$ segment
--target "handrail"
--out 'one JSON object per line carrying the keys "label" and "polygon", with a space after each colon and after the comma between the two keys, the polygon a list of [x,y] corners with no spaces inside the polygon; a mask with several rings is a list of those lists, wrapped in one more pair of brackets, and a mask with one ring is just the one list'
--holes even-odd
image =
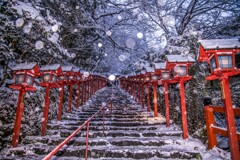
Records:
{"label": "handrail", "polygon": [[66,144],[83,128],[86,126],[87,126],[86,139],[86,145],[85,160],[87,160],[88,154],[88,141],[89,125],[90,121],[95,118],[96,114],[97,116],[99,112],[103,111],[103,134],[104,132],[104,114],[105,110],[104,110],[109,103],[111,103],[110,106],[110,111],[112,116],[112,100],[110,100],[106,105],[101,108],[92,116],[87,120],[76,130],[62,142],[53,150],[47,155],[42,159],[44,160],[48,160],[54,155]]}
{"label": "handrail", "polygon": [[[225,137],[228,137],[227,128],[223,128],[215,126],[214,123],[215,123],[214,116],[214,112],[220,113],[224,113],[224,107],[218,106],[205,106],[205,112],[206,122],[206,126],[208,137],[208,148],[210,149],[214,148],[217,144],[217,141],[216,134],[218,134]],[[240,114],[240,109],[238,108],[233,108],[234,116],[239,116]],[[238,141],[240,141],[240,134],[237,132]]]}

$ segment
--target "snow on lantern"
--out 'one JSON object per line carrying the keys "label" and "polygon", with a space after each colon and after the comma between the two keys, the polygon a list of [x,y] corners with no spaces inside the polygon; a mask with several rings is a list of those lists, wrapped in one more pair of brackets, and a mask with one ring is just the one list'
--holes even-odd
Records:
{"label": "snow on lantern", "polygon": [[200,40],[199,42],[200,46],[199,53],[198,61],[201,62],[208,62],[208,63],[210,67],[210,71],[211,75],[214,75],[208,80],[219,79],[216,77],[220,77],[222,73],[229,73],[226,75],[231,76],[239,74],[240,64],[240,51],[239,46],[240,48],[240,43],[239,39],[215,39],[211,40]]}
{"label": "snow on lantern", "polygon": [[171,83],[179,82],[180,89],[181,107],[182,122],[183,136],[184,139],[188,138],[188,133],[187,118],[186,105],[184,87],[184,83],[192,78],[192,77],[188,75],[188,71],[189,67],[196,61],[194,59],[188,56],[180,55],[166,55],[167,58],[166,63],[166,70],[169,70],[174,72],[173,78],[171,81]]}
{"label": "snow on lantern", "polygon": [[31,63],[22,63],[17,65],[12,69],[14,73],[14,84],[10,86],[9,87],[15,90],[19,90],[19,94],[17,106],[16,115],[12,140],[12,147],[17,147],[20,133],[21,123],[24,106],[24,102],[23,104],[25,93],[26,95],[26,91],[36,91],[36,88],[32,85],[34,85],[34,78],[40,75],[39,66],[34,62]]}
{"label": "snow on lantern", "polygon": [[61,75],[62,74],[62,70],[60,64],[53,64],[51,65],[47,65],[40,68],[41,73],[42,77],[42,82],[39,83],[40,86],[46,87],[45,101],[43,117],[42,126],[41,135],[44,136],[46,135],[46,131],[48,119],[48,115],[50,103],[50,90],[51,88],[55,88],[59,87],[57,81],[57,77]]}
{"label": "snow on lantern", "polygon": [[[231,92],[229,84],[229,77],[240,74],[240,39],[213,39],[209,40],[200,40],[199,43],[200,44],[198,60],[200,62],[208,62],[210,69],[210,75],[205,80],[214,80],[219,79],[221,83],[222,93],[222,97],[224,104],[224,111],[226,116],[227,130],[227,134],[229,138],[229,141],[232,159],[235,160],[240,159],[239,147],[238,142],[238,136],[236,128],[236,124],[234,114],[233,104],[232,103]],[[216,136],[213,136],[213,130],[214,124],[210,124],[207,128],[209,143],[209,150],[216,146],[217,141]],[[211,111],[208,106],[205,106],[206,113]],[[206,119],[208,122],[208,118],[206,115]]]}
{"label": "snow on lantern", "polygon": [[62,66],[62,69],[64,77],[64,83],[68,85],[69,85],[69,94],[68,107],[67,111],[70,112],[71,112],[72,99],[72,95],[73,91],[72,89],[74,81],[74,76],[73,67],[71,66]]}
{"label": "snow on lantern", "polygon": [[77,84],[77,93],[76,91],[77,96],[76,101],[76,105],[77,109],[79,105],[80,89],[81,81],[81,76],[80,69],[75,67],[73,68],[74,76],[74,83]]}

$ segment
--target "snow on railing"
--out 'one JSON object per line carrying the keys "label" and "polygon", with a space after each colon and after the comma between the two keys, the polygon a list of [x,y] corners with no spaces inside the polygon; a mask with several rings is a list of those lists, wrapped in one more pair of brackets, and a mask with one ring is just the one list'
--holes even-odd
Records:
{"label": "snow on railing", "polygon": [[112,100],[110,100],[106,105],[102,107],[92,116],[86,121],[76,130],[68,137],[62,142],[54,149],[47,155],[42,159],[44,160],[48,160],[53,156],[65,145],[80,131],[86,126],[86,147],[85,156],[85,160],[87,160],[88,156],[88,145],[89,129],[89,124],[91,121],[92,120],[101,112],[102,112],[103,118],[103,135],[104,133],[104,124],[105,112],[105,108],[107,108],[110,103],[110,116],[112,116]]}

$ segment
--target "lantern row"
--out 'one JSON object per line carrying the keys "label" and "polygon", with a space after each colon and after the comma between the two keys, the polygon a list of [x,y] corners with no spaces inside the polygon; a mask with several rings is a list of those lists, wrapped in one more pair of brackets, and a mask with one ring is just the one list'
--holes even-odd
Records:
{"label": "lantern row", "polygon": [[[182,123],[183,137],[184,139],[188,138],[187,116],[185,94],[184,89],[184,85],[187,81],[191,80],[192,76],[190,76],[188,71],[190,67],[195,61],[193,58],[182,55],[166,55],[166,63],[155,63],[154,67],[146,66],[145,69],[138,74],[131,74],[127,76],[120,78],[121,86],[124,90],[128,92],[138,103],[142,103],[142,107],[144,108],[144,104],[145,94],[144,90],[146,85],[147,93],[147,110],[150,111],[150,94],[149,96],[150,86],[154,87],[153,88],[154,117],[158,117],[157,94],[157,85],[164,85],[164,92],[166,112],[165,114],[166,118],[166,124],[168,128],[170,125],[170,121],[168,97],[168,84],[179,84],[181,103],[181,111]],[[238,137],[236,129],[236,124],[235,122],[231,96],[230,89],[228,82],[228,77],[240,74],[240,43],[239,39],[216,39],[212,40],[199,40],[199,51],[198,62],[207,62],[210,67],[210,75],[205,80],[213,80],[220,79],[221,83],[222,92],[224,105],[224,109],[226,117],[228,137],[229,136],[232,159],[240,159],[239,154]],[[216,133],[212,133],[214,129],[210,128],[207,128],[208,132],[208,137],[210,145],[209,149],[212,149],[216,144],[216,136],[212,139],[212,134],[216,135]],[[211,124],[208,126],[212,126],[215,124]],[[214,138],[214,144],[213,141]]]}
{"label": "lantern row", "polygon": [[98,90],[106,86],[107,79],[103,77],[98,74],[91,73],[84,71],[80,71],[80,69],[75,67],[69,66],[62,66],[58,64],[47,65],[40,68],[37,63],[33,62],[31,63],[24,63],[16,65],[13,69],[14,75],[14,84],[9,87],[15,90],[19,90],[19,94],[17,106],[16,117],[14,127],[12,142],[12,146],[15,147],[18,145],[18,141],[20,133],[21,123],[24,105],[24,97],[27,91],[35,91],[37,90],[34,84],[34,79],[40,76],[43,78],[39,83],[39,85],[46,88],[44,109],[42,121],[42,126],[41,135],[45,137],[47,127],[50,102],[50,92],[51,88],[59,88],[59,94],[58,113],[57,118],[60,122],[61,118],[63,105],[62,107],[64,91],[64,86],[69,86],[69,91],[68,106],[67,111],[71,112],[72,99],[73,93],[73,85],[77,85],[76,96],[76,108],[78,108],[80,99],[80,89],[82,92],[81,105],[85,104],[88,99]]}

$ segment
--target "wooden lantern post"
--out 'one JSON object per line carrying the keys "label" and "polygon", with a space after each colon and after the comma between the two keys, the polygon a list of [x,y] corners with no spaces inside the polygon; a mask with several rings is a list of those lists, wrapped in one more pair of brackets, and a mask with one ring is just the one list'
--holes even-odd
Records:
{"label": "wooden lantern post", "polygon": [[60,64],[54,64],[52,65],[47,65],[40,68],[42,79],[42,80],[39,84],[40,86],[45,87],[46,87],[45,101],[44,110],[42,121],[42,125],[41,134],[43,136],[47,135],[46,134],[48,120],[48,116],[50,103],[50,89],[53,88],[57,88],[59,87],[57,77],[61,75],[62,75],[62,70]]}
{"label": "wooden lantern post", "polygon": [[182,122],[183,138],[186,139],[188,138],[188,132],[187,119],[186,102],[185,97],[184,84],[185,82],[190,80],[192,77],[188,75],[188,68],[196,61],[190,57],[185,56],[181,55],[167,55],[166,68],[168,70],[172,70],[173,72],[174,78],[173,76],[173,81],[175,81],[179,82],[180,93],[181,103],[181,110]]}
{"label": "wooden lantern post", "polygon": [[[219,78],[222,91],[222,99],[224,103],[224,110],[226,118],[227,128],[227,134],[229,138],[230,149],[231,153],[231,158],[234,160],[239,160],[240,158],[239,147],[238,142],[238,138],[234,113],[233,107],[232,103],[231,92],[228,81],[229,77],[240,74],[240,43],[239,39],[216,39],[214,40],[200,40],[199,43],[200,45],[198,61],[201,62],[208,62],[210,69],[210,76],[206,77],[206,80],[215,80]],[[211,136],[216,135],[211,132],[215,124],[209,124],[207,129],[208,133],[209,145],[209,150],[216,146],[217,141],[211,141]],[[214,123],[214,118],[213,121]]]}
{"label": "wooden lantern post", "polygon": [[19,90],[19,95],[17,104],[16,115],[14,126],[12,141],[11,145],[13,146],[11,147],[17,147],[18,145],[19,138],[21,125],[22,116],[24,108],[24,98],[27,91],[36,91],[36,88],[32,85],[34,85],[34,78],[38,76],[39,76],[40,72],[37,63],[32,62],[34,63],[24,63],[16,65],[13,69],[14,75],[14,84],[10,86],[9,87],[15,90]]}
{"label": "wooden lantern post", "polygon": [[[152,84],[151,79],[152,74],[154,74],[154,67],[152,67],[146,66],[145,69],[146,69],[145,78],[145,82],[147,86],[147,111],[150,112],[150,107],[151,109],[150,104],[150,88]],[[157,108],[157,104],[154,103],[154,107],[156,108],[156,114],[154,111],[154,115],[157,115],[158,117]]]}
{"label": "wooden lantern post", "polygon": [[[160,85],[163,84],[164,88],[165,105],[165,109],[166,125],[168,128],[170,125],[170,118],[169,105],[168,88],[168,83],[169,82],[165,81],[170,79],[170,72],[168,71],[166,71],[166,63],[155,63],[155,74],[159,75],[161,76],[161,80],[159,82]],[[168,77],[166,77],[166,73],[168,73]]]}
{"label": "wooden lantern post", "polygon": [[69,114],[71,112],[72,98],[73,91],[72,89],[74,80],[74,76],[73,67],[71,66],[62,66],[62,71],[65,78],[64,80],[65,84],[65,85],[69,85],[69,95],[68,104],[68,108],[67,110]]}
{"label": "wooden lantern post", "polygon": [[[144,77],[144,81],[143,86],[146,86],[147,102],[147,110],[149,113],[151,109],[150,108],[150,92],[151,82],[150,84],[151,77],[151,73],[147,72],[145,72]],[[145,96],[142,100],[142,107],[144,106],[144,102],[145,98],[144,100]],[[145,92],[145,90],[142,91]]]}
{"label": "wooden lantern post", "polygon": [[74,75],[74,84],[78,85],[77,86],[77,88],[76,95],[77,93],[76,102],[76,108],[80,107],[79,106],[80,91],[81,81],[81,73],[79,68],[74,67],[73,69]]}
{"label": "wooden lantern post", "polygon": [[58,113],[57,117],[58,121],[60,121],[62,116],[62,107],[63,103],[64,89],[64,85],[67,84],[68,78],[67,76],[63,75],[63,72],[62,74],[58,76],[58,80],[59,90],[60,91],[59,94],[58,109]]}

